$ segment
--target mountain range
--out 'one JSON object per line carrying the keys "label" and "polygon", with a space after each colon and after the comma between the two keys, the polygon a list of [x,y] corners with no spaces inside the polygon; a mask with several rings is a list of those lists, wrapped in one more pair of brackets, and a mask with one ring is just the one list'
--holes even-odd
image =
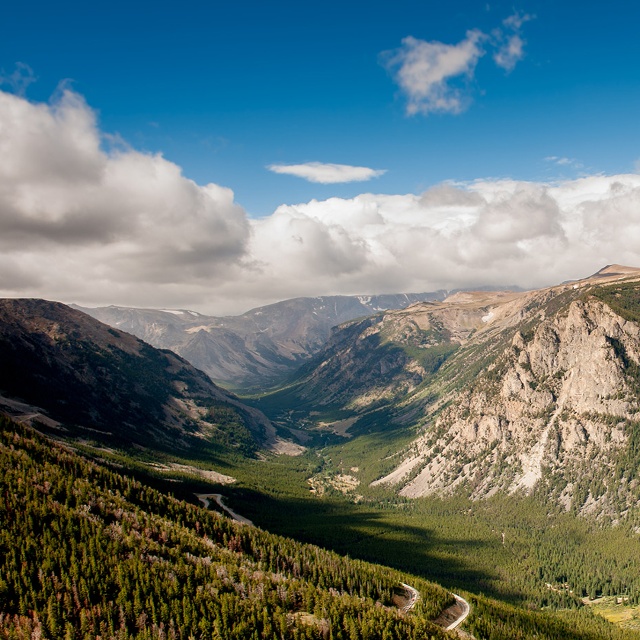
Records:
{"label": "mountain range", "polygon": [[[368,433],[403,432],[406,441],[396,452],[359,470],[354,481],[389,488],[408,498],[457,492],[479,499],[499,492],[540,492],[567,510],[619,518],[640,495],[635,473],[640,467],[640,323],[640,270],[612,264],[586,279],[533,291],[478,291],[416,296],[431,300],[404,298],[405,308],[379,311],[328,329],[331,322],[399,299],[318,298],[288,301],[229,319],[214,319],[187,312],[152,311],[109,307],[92,311],[163,342],[182,340],[185,352],[206,341],[209,353],[224,335],[242,341],[240,376],[246,382],[268,368],[265,387],[273,382],[276,371],[290,373],[287,383],[244,401],[215,385],[208,377],[170,350],[157,350],[141,340],[58,303],[27,300],[3,301],[0,311],[0,349],[5,365],[0,385],[6,396],[42,407],[52,419],[122,436],[141,444],[150,437],[169,446],[195,439],[230,445],[250,453],[264,447],[297,453],[305,446],[344,440]],[[267,343],[259,368],[248,372],[247,363]],[[295,362],[304,364],[291,374]]]}
{"label": "mountain range", "polygon": [[369,316],[383,310],[403,308],[418,301],[443,299],[447,293],[443,291],[426,293],[361,296],[329,296],[313,298],[295,298],[251,310],[241,316],[214,317],[187,310],[165,310],[139,309],[115,306],[92,308],[72,306],[111,326],[133,334],[156,347],[170,349],[182,356],[217,382],[232,388],[263,388],[276,384],[289,376],[325,344],[333,327],[354,318]]}
{"label": "mountain range", "polygon": [[640,456],[640,270],[612,265],[583,280],[529,292],[458,292],[442,301],[418,303],[403,310],[392,310],[336,327],[327,345],[304,367],[292,383],[256,402],[279,424],[293,428],[303,426],[307,434],[326,430],[345,437],[397,429],[415,436],[390,459],[378,463],[379,475],[372,485],[390,487],[405,497],[461,492],[475,498],[489,497],[496,492],[540,492],[568,510],[617,518],[640,499],[640,488],[636,479]]}
{"label": "mountain range", "polygon": [[[390,605],[411,592],[373,579],[370,596],[358,591],[356,576],[338,591],[333,585],[340,571],[326,578],[327,593],[316,593],[310,586],[320,573],[313,563],[284,565],[287,543],[267,539],[222,527],[189,506],[133,485],[131,479],[90,465],[107,463],[191,499],[203,483],[236,497],[244,513],[291,535],[404,569],[418,565],[422,575],[482,591],[486,588],[525,609],[469,596],[473,609],[467,628],[479,638],[633,638],[586,613],[574,616],[528,611],[527,607],[580,607],[602,593],[640,600],[633,546],[624,554],[603,546],[609,531],[632,546],[640,521],[640,270],[611,264],[590,277],[534,291],[460,291],[407,302],[403,308],[377,310],[361,300],[304,299],[273,305],[230,320],[233,328],[224,335],[224,321],[188,312],[103,308],[113,323],[129,323],[164,340],[198,336],[213,350],[209,336],[232,335],[240,342],[235,381],[261,391],[241,398],[219,386],[187,359],[60,303],[29,299],[0,300],[0,410],[23,424],[1,420],[5,525],[21,499],[30,506],[14,537],[0,536],[0,546],[12,553],[0,583],[0,628],[35,631],[42,620],[51,637],[59,637],[61,625],[117,625],[134,637],[143,613],[154,618],[158,638],[179,619],[191,630],[206,618],[212,626],[228,605],[260,612],[260,592],[272,594],[259,624],[269,630],[277,613],[282,632],[320,638],[341,626],[333,617],[334,597],[349,597],[349,620],[383,617],[404,620]],[[172,575],[205,576],[217,588],[192,600],[212,609],[213,617],[193,615],[188,593],[157,594],[144,605],[141,588],[124,584],[77,598],[65,558],[51,551],[65,584],[65,608],[48,581],[18,559],[29,553],[50,571],[53,565],[33,552],[34,535],[64,517],[72,537],[44,540],[54,550],[73,540],[95,539],[118,550],[118,562],[138,576],[164,568],[153,584],[172,584]],[[571,554],[564,558],[564,532],[590,530],[575,522],[598,522],[591,547],[567,538]],[[437,594],[429,618],[454,597],[435,586],[422,585],[425,593]],[[496,567],[496,572],[463,573],[466,567]],[[37,580],[47,584],[46,599],[35,597]],[[171,608],[171,615],[153,612],[150,601]],[[103,572],[110,585],[119,575],[113,567]],[[532,550],[546,543],[545,558],[532,557]],[[305,575],[297,591],[280,589]],[[363,310],[368,311],[331,327],[335,320]],[[91,464],[76,457],[74,448],[95,460]],[[40,433],[65,444],[55,449]],[[238,608],[234,629],[247,618]],[[448,637],[429,622],[431,635]],[[217,559],[198,555],[208,547]],[[545,536],[545,527],[559,527],[555,534]],[[18,553],[15,540],[28,540]],[[233,556],[235,568],[222,569]],[[257,344],[266,346],[259,361]]]}

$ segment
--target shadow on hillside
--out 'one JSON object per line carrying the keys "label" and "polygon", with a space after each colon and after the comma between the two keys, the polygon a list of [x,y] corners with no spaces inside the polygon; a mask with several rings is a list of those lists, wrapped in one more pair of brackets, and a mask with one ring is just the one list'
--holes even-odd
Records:
{"label": "shadow on hillside", "polygon": [[[286,496],[275,498],[251,489],[224,487],[223,492],[227,495],[230,506],[265,530],[324,547],[343,555],[384,565],[422,577],[454,590],[459,589],[504,599],[505,593],[498,588],[499,575],[477,570],[478,563],[473,563],[473,555],[492,543],[476,539],[458,540],[454,542],[439,538],[429,528],[406,524],[404,520],[395,522],[392,508],[378,509],[336,500],[307,500]],[[510,592],[509,599],[516,601],[523,598],[524,594]],[[469,558],[468,562],[460,558]]]}

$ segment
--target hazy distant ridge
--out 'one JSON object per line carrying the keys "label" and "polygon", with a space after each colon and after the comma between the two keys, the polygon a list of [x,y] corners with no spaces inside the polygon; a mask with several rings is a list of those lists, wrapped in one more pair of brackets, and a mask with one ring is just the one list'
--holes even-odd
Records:
{"label": "hazy distant ridge", "polygon": [[203,315],[187,310],[164,310],[142,309],[114,306],[94,308],[74,307],[109,325],[133,334],[156,347],[171,349],[205,372],[217,382],[233,386],[248,387],[271,384],[283,379],[320,350],[328,340],[332,326],[390,309],[401,309],[422,301],[442,300],[448,293],[444,291],[423,293],[374,295],[370,296],[328,296],[312,298],[295,298],[251,310],[240,316],[216,317]]}

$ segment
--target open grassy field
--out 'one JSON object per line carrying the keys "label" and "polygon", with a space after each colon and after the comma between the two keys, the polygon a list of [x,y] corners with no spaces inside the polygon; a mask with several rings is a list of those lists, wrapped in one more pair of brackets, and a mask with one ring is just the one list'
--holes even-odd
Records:
{"label": "open grassy field", "polygon": [[587,600],[587,604],[593,612],[603,617],[610,622],[626,629],[640,630],[640,606],[636,605],[630,605],[625,597],[613,596],[599,598],[591,602]]}

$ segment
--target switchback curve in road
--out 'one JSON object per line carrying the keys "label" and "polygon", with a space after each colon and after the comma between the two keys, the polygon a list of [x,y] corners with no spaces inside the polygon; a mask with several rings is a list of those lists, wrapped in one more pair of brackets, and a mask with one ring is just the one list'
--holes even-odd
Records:
{"label": "switchback curve in road", "polygon": [[470,612],[470,606],[468,602],[463,598],[457,594],[453,594],[455,598],[457,603],[462,607],[462,612],[460,616],[454,621],[446,627],[446,630],[454,630],[466,619]]}
{"label": "switchback curve in road", "polygon": [[195,494],[198,499],[204,504],[205,508],[209,508],[210,503],[208,499],[213,499],[233,520],[241,524],[249,525],[253,525],[252,521],[238,514],[228,507],[223,502],[223,498],[222,494],[212,493],[210,494]]}
{"label": "switchback curve in road", "polygon": [[419,598],[419,592],[413,587],[405,583],[401,583],[402,586],[409,595],[409,599],[408,603],[401,608],[401,611],[406,612],[410,610],[414,607],[417,602]]}

